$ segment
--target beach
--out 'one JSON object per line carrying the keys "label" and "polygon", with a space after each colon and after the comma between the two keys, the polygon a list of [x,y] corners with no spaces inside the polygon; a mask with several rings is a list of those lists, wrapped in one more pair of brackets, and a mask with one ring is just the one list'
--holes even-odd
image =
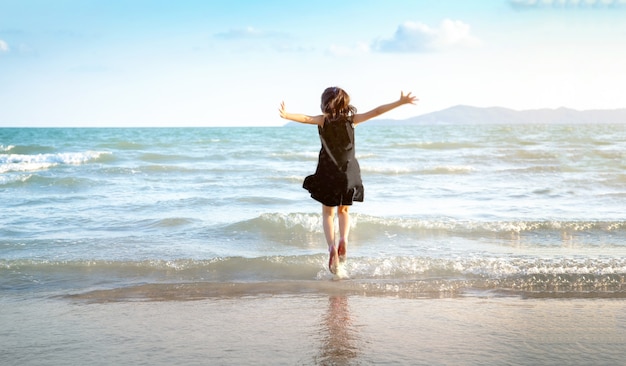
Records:
{"label": "beach", "polygon": [[365,202],[353,205],[346,278],[337,279],[327,270],[328,255],[322,232],[321,207],[301,187],[305,177],[314,172],[320,145],[314,126],[261,128],[0,128],[0,192],[3,204],[0,227],[0,363],[8,365],[96,364],[337,365],[392,364],[421,365],[612,365],[624,363],[626,323],[626,124],[493,125],[358,127],[356,148],[365,187]]}
{"label": "beach", "polygon": [[251,365],[255,364],[310,365],[401,364],[410,365],[476,365],[483,364],[506,365],[615,365],[623,362],[623,351],[626,344],[626,302],[613,299],[521,299],[517,297],[474,296],[459,298],[423,299],[337,294],[330,295],[314,294],[228,296],[198,300],[121,301],[89,304],[58,299],[32,302],[2,302],[2,363],[6,365],[107,364],[161,365],[172,364],[199,365]]}

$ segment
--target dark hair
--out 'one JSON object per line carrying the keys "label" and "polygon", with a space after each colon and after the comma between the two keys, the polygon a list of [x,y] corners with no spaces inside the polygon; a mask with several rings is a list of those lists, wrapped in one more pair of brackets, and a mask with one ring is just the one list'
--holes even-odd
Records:
{"label": "dark hair", "polygon": [[356,108],[350,104],[350,97],[344,90],[338,87],[328,87],[323,93],[321,97],[321,111],[330,119],[335,119],[339,117],[347,117],[356,113]]}

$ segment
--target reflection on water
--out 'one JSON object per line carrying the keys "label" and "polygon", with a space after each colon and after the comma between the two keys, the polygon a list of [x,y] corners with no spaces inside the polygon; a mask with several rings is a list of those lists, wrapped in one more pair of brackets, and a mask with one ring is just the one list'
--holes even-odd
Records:
{"label": "reflection on water", "polygon": [[357,360],[359,352],[359,335],[353,324],[353,320],[351,316],[347,296],[330,296],[328,304],[328,310],[321,319],[319,332],[321,340],[319,354],[316,358],[316,364],[327,365],[348,365]]}

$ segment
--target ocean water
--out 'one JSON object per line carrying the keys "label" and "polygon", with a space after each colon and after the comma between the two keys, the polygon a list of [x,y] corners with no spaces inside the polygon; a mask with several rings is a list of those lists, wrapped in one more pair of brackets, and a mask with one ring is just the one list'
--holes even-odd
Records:
{"label": "ocean water", "polygon": [[[233,307],[246,309],[251,301],[260,301],[259,308],[299,303],[302,307],[347,308],[346,301],[356,305],[360,319],[369,319],[368,300],[388,310],[397,307],[413,313],[422,303],[435,316],[439,305],[448,326],[461,332],[459,337],[472,336],[480,324],[468,331],[454,314],[469,304],[480,307],[482,299],[494,299],[489,308],[505,302],[514,311],[529,314],[527,304],[543,309],[548,302],[564,309],[566,322],[577,321],[577,312],[602,318],[593,302],[606,309],[611,320],[601,333],[607,344],[624,347],[626,282],[626,125],[532,125],[364,126],[357,127],[357,152],[365,188],[365,202],[353,205],[346,278],[338,281],[327,270],[328,256],[320,219],[321,207],[301,187],[304,177],[314,172],[320,145],[316,129],[309,126],[266,128],[50,128],[0,128],[0,292],[5,309],[15,309],[14,317],[2,316],[1,343],[10,344],[7,339],[30,337],[45,327],[37,321],[43,308],[91,309],[110,316],[111,306],[178,306],[178,311],[189,311],[189,299],[226,312]],[[412,363],[410,358],[385,342],[380,353],[357,352],[353,343],[338,351],[328,348],[308,356],[279,359],[286,364]],[[251,363],[260,355],[252,348],[232,349],[212,349],[215,363]],[[551,359],[557,352],[537,347],[534,361],[545,364],[569,361],[580,341],[559,349],[564,357]],[[585,360],[623,362],[622,353],[591,346]],[[29,349],[10,349],[15,364],[40,364]],[[60,358],[73,353],[39,340]],[[488,344],[477,363],[493,361]],[[336,331],[358,339],[358,327]],[[424,364],[453,364],[449,358],[432,359]],[[150,347],[138,347],[133,356],[140,360]],[[235,330],[236,324],[225,322],[218,327]],[[437,324],[432,318],[421,320],[434,329]],[[280,322],[297,324],[298,315]],[[249,317],[260,329],[266,324]],[[132,358],[114,360],[137,364]],[[329,341],[318,333],[319,344]],[[517,335],[504,332],[502,340]],[[200,357],[187,363],[203,364]],[[20,327],[20,318],[32,327]],[[400,332],[387,337],[402,339]],[[362,345],[376,343],[368,338]],[[57,316],[69,317],[70,310]]]}

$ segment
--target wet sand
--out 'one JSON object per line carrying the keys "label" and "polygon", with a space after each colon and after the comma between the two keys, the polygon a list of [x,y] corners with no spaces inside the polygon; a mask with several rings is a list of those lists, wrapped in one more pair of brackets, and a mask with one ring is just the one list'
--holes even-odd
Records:
{"label": "wet sand", "polygon": [[626,355],[626,301],[619,299],[584,298],[524,298],[517,296],[464,296],[437,299],[355,295],[338,293],[304,294],[243,294],[183,300],[165,297],[159,300],[139,298],[113,302],[92,301],[59,297],[42,299],[14,299],[4,296],[0,316],[0,363],[4,365],[76,365],[80,364],[187,365],[350,365],[381,364],[432,365],[590,365],[613,365],[622,363]]}

